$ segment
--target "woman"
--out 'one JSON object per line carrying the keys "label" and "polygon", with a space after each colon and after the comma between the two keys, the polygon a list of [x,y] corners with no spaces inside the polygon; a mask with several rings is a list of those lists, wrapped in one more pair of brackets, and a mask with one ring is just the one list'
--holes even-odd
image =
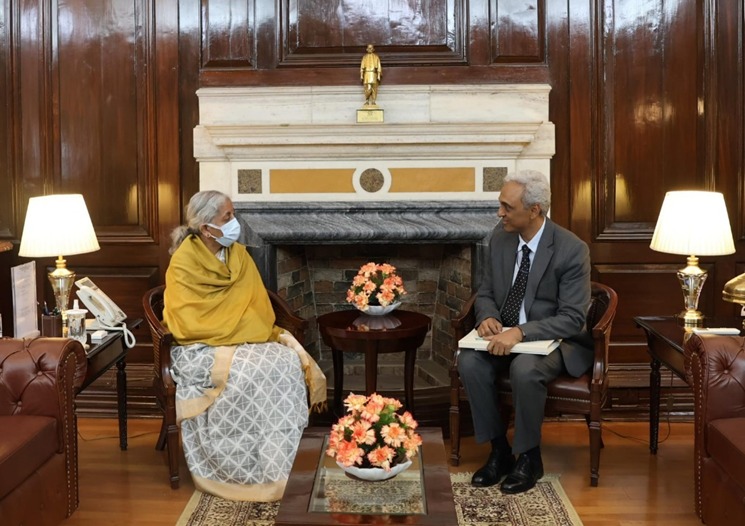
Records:
{"label": "woman", "polygon": [[164,321],[177,343],[172,349],[172,372],[177,385],[177,417],[180,422],[185,455],[196,487],[202,491],[233,500],[271,501],[281,498],[302,432],[308,421],[307,384],[313,409],[321,409],[326,397],[325,379],[318,366],[291,334],[274,325],[275,317],[269,298],[255,264],[243,245],[236,243],[241,231],[231,200],[218,191],[203,191],[192,196],[186,211],[187,224],[173,230],[172,260],[166,273]]}

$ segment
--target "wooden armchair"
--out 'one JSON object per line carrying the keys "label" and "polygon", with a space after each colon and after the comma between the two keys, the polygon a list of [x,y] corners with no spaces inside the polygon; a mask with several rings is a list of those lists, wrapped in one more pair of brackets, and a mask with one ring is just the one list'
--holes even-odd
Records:
{"label": "wooden armchair", "polygon": [[[179,486],[179,463],[181,455],[179,430],[176,419],[176,406],[175,401],[176,385],[171,375],[171,360],[170,349],[174,342],[172,335],[162,324],[164,303],[163,297],[165,286],[161,285],[146,292],[143,298],[143,306],[147,322],[150,328],[153,344],[154,370],[154,388],[158,405],[163,413],[163,419],[159,437],[156,444],[156,449],[161,450],[168,445],[168,461],[171,487],[176,490]],[[276,318],[275,324],[292,333],[299,342],[303,342],[307,321],[294,315],[288,303],[272,291],[268,291]]]}
{"label": "wooden armchair", "polygon": [[[606,402],[608,387],[608,349],[612,324],[617,308],[617,293],[606,285],[592,282],[592,302],[587,314],[587,326],[591,328],[594,341],[594,363],[590,370],[577,379],[567,374],[559,377],[549,384],[546,406],[547,413],[584,414],[587,422],[590,436],[591,486],[598,486],[600,450],[603,446],[601,431],[601,411]],[[460,403],[468,399],[458,377],[457,353],[450,370],[451,384],[450,421],[451,453],[451,465],[458,465],[460,457]],[[476,324],[474,308],[475,296],[473,294],[457,318],[451,321],[455,334],[456,342],[471,330]],[[506,408],[504,415],[509,417],[509,408],[512,404],[512,394],[508,375],[506,372],[499,380],[498,394],[500,401]]]}

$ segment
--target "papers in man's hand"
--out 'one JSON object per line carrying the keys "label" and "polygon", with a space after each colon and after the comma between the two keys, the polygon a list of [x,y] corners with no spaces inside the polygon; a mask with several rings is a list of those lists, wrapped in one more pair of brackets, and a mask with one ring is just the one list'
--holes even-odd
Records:
{"label": "papers in man's hand", "polygon": [[[517,353],[547,355],[559,346],[561,340],[536,340],[534,341],[526,341],[518,343],[512,348],[511,353]],[[489,340],[482,338],[478,335],[477,330],[475,328],[459,341],[459,348],[463,349],[486,350]]]}

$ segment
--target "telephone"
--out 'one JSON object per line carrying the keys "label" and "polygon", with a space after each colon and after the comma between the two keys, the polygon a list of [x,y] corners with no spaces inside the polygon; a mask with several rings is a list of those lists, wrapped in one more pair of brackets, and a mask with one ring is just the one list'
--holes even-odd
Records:
{"label": "telephone", "polygon": [[116,304],[87,277],[74,282],[78,287],[76,294],[94,316],[97,322],[88,326],[89,329],[101,329],[123,331],[124,341],[128,348],[132,348],[136,344],[134,335],[127,329],[125,321],[127,316]]}

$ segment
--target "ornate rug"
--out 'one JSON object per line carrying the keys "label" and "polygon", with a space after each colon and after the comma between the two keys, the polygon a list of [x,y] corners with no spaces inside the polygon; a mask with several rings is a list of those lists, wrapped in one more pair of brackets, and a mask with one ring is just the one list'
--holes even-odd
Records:
{"label": "ornate rug", "polygon": [[[557,475],[546,474],[532,490],[518,495],[503,495],[497,486],[486,488],[475,488],[470,485],[471,473],[451,474],[455,505],[459,523],[457,526],[581,526],[582,522],[565,494]],[[195,491],[178,521],[176,526],[273,526],[280,502],[261,503],[229,501]]]}

